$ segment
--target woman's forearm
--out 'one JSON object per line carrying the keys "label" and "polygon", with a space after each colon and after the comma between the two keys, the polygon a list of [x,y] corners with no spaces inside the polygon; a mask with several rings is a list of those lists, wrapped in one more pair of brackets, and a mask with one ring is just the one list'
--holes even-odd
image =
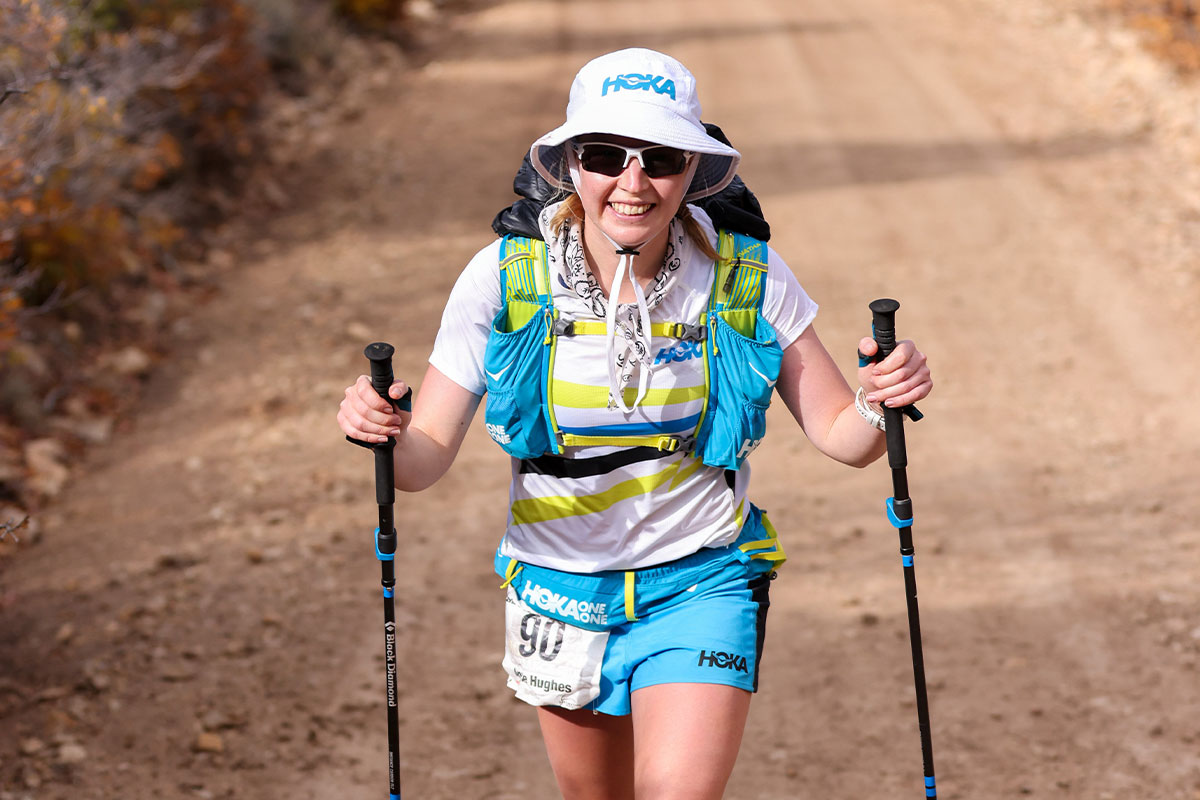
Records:
{"label": "woman's forearm", "polygon": [[[448,443],[441,442],[433,435],[411,423],[404,435],[399,440],[393,454],[395,468],[394,472],[396,489],[407,492],[418,492],[430,487],[442,477],[453,463],[462,440],[461,434]],[[464,435],[469,419],[462,422]]]}
{"label": "woman's forearm", "polygon": [[856,467],[864,467],[874,462],[886,451],[886,443],[884,434],[870,425],[859,413],[852,400],[834,419],[819,443],[814,440],[821,452],[842,463]]}

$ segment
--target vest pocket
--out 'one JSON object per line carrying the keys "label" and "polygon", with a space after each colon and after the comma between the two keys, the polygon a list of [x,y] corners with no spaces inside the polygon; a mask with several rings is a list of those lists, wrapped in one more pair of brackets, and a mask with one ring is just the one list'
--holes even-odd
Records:
{"label": "vest pocket", "polygon": [[493,321],[493,328],[485,351],[484,366],[487,390],[485,413],[485,423],[488,434],[508,453],[517,458],[532,458],[552,451],[543,399],[545,366],[544,360],[547,356],[545,314],[533,314],[517,330],[509,331],[508,308],[502,307]]}
{"label": "vest pocket", "polygon": [[713,422],[705,448],[703,460],[705,464],[719,468],[736,470],[765,437],[765,415],[767,407],[744,400],[740,402],[726,400],[722,402],[719,413],[714,415]]}
{"label": "vest pocket", "polygon": [[[750,452],[758,446],[765,434],[765,417],[780,370],[782,353],[773,328],[760,313],[755,312],[753,337],[745,335],[734,327],[731,322],[743,328],[749,327],[744,309],[730,312],[716,312],[711,318],[710,367],[710,391],[706,437],[700,437],[705,442],[702,457],[705,464],[724,469],[738,469]],[[738,315],[729,321],[725,315]]]}

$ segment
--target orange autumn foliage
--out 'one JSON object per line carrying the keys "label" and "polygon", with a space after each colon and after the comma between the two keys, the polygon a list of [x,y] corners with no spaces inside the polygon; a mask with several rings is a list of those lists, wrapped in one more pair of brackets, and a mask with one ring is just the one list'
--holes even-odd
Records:
{"label": "orange autumn foliage", "polygon": [[1184,74],[1200,74],[1200,3],[1195,0],[1108,0],[1111,7],[1129,19],[1131,26],[1142,32],[1150,49],[1168,61]]}

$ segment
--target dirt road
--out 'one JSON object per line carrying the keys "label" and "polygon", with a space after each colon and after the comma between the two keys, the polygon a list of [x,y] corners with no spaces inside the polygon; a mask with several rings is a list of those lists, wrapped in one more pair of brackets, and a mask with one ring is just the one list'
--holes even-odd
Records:
{"label": "dirt road", "polygon": [[[742,175],[761,199],[779,249],[822,308],[816,327],[849,372],[872,298],[898,297],[900,330],[930,352],[938,386],[909,435],[921,598],[940,795],[945,798],[1200,799],[1200,492],[1200,422],[1192,409],[1200,331],[1200,169],[1178,109],[1195,109],[1196,87],[1175,86],[1124,40],[1055,3],[984,0],[745,0],[735,5],[711,0],[643,2],[487,2],[445,22],[428,63],[373,68],[303,112],[327,115],[328,131],[290,172],[293,208],[260,230],[216,297],[190,310],[131,430],[89,458],[46,523],[44,536],[0,575],[0,798],[370,798],[386,793],[382,649],[369,456],[343,443],[332,419],[343,386],[362,370],[361,345],[376,338],[397,343],[396,373],[418,379],[456,272],[484,242],[525,146],[560,120],[570,76],[589,57],[624,45],[665,48],[698,74],[706,118],[720,123],[745,156]],[[921,770],[896,536],[883,513],[887,468],[844,469],[818,456],[778,408],[754,464],[754,500],[773,513],[791,558],[774,587],[765,672],[729,798],[920,797]],[[401,499],[397,518],[409,544],[399,569],[404,785],[411,798],[549,798],[555,795],[531,710],[509,697],[499,668],[501,597],[489,563],[503,520],[508,464],[477,423],[451,473],[431,492]]]}

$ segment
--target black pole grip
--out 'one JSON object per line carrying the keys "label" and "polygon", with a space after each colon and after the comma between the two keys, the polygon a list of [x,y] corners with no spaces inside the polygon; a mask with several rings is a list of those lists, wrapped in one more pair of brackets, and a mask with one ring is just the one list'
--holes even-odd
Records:
{"label": "black pole grip", "polygon": [[873,328],[875,341],[879,345],[879,350],[874,360],[878,362],[883,360],[893,352],[896,345],[895,322],[895,314],[900,305],[898,301],[888,298],[881,298],[870,303],[869,307],[873,315]]}
{"label": "black pole grip", "polygon": [[[900,305],[898,301],[888,298],[880,298],[868,304],[873,316],[872,326],[874,339],[880,348],[872,360],[877,363],[888,357],[894,350],[897,344],[895,328],[895,315]],[[914,422],[919,421],[923,416],[919,410],[913,405],[907,405],[899,411]]]}
{"label": "black pole grip", "polygon": [[370,363],[371,379],[373,387],[381,397],[391,402],[388,392],[389,388],[394,381],[393,369],[391,360],[395,350],[393,346],[384,342],[375,342],[368,345],[364,350],[364,354]]}
{"label": "black pole grip", "polygon": [[381,397],[389,402],[395,410],[408,412],[412,410],[411,402],[412,394],[411,386],[400,399],[391,399],[388,390],[395,381],[391,359],[395,351],[393,346],[384,342],[375,342],[367,346],[364,350],[364,354],[370,363],[372,386]]}

